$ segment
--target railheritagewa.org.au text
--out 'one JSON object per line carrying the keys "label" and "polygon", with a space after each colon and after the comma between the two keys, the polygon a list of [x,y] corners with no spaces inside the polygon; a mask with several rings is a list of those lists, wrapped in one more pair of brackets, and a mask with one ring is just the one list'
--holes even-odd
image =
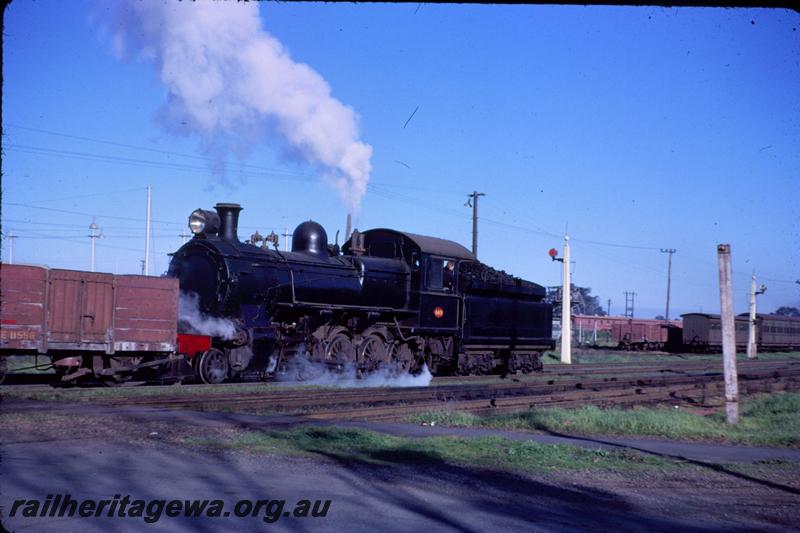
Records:
{"label": "railheritagewa.org.au text", "polygon": [[300,499],[293,503],[280,499],[241,499],[231,505],[220,499],[138,499],[130,496],[117,494],[108,499],[77,499],[68,494],[47,495],[45,499],[17,499],[13,501],[7,515],[10,518],[16,517],[31,518],[110,518],[142,520],[146,523],[155,523],[164,518],[172,519],[181,517],[214,519],[227,517],[259,519],[266,523],[273,523],[283,518],[305,519],[310,518],[317,519],[326,517],[331,508],[331,500],[314,500]]}

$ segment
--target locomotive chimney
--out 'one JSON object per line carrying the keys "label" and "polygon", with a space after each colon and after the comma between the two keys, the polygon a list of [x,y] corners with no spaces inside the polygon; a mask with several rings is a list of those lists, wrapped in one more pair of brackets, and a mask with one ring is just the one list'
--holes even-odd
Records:
{"label": "locomotive chimney", "polygon": [[219,235],[224,240],[235,242],[239,241],[237,233],[239,213],[242,209],[239,204],[231,203],[217,203],[215,208],[220,218],[220,228]]}

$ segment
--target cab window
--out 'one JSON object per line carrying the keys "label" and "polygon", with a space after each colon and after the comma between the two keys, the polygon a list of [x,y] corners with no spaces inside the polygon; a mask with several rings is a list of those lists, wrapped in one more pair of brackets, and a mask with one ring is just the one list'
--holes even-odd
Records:
{"label": "cab window", "polygon": [[455,292],[456,286],[456,261],[451,259],[430,257],[428,265],[428,282],[427,286],[429,290],[449,292]]}
{"label": "cab window", "polygon": [[372,242],[369,247],[369,254],[371,257],[388,258],[392,259],[397,257],[396,247],[394,242],[379,241],[375,242]]}

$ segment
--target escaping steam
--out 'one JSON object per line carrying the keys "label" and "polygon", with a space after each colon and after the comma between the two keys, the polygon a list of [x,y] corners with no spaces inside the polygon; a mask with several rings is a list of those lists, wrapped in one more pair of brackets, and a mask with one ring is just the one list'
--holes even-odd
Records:
{"label": "escaping steam", "polygon": [[350,366],[341,371],[333,371],[321,362],[314,362],[302,357],[292,359],[284,373],[279,374],[280,381],[287,382],[296,382],[304,384],[334,387],[425,387],[429,385],[433,377],[427,366],[423,365],[422,371],[417,375],[412,374],[407,371],[400,371],[396,368],[387,367],[378,369],[364,376],[358,377],[356,366]]}
{"label": "escaping steam", "polygon": [[223,174],[225,156],[229,151],[246,152],[268,132],[282,137],[285,152],[313,165],[335,189],[348,208],[357,211],[369,181],[372,147],[358,140],[357,116],[353,109],[332,97],[330,87],[323,77],[307,65],[293,61],[285,47],[262,28],[257,2],[188,2],[152,0],[148,1],[108,3],[110,15],[103,19],[101,28],[110,38],[117,58],[134,56],[153,63],[168,92],[166,102],[157,117],[170,132],[199,136],[208,152],[216,158],[213,170]]}
{"label": "escaping steam", "polygon": [[234,338],[236,331],[235,325],[229,320],[221,318],[210,317],[201,312],[199,305],[199,296],[195,293],[189,293],[181,292],[179,300],[179,316],[180,328],[182,332],[219,337],[225,340],[230,340]]}

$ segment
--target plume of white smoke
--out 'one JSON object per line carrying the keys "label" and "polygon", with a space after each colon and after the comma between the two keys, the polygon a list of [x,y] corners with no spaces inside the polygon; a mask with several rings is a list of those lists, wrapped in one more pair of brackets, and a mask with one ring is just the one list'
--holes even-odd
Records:
{"label": "plume of white smoke", "polygon": [[[313,165],[335,189],[348,208],[357,212],[371,173],[371,146],[359,141],[356,112],[333,97],[329,84],[309,66],[293,61],[285,47],[262,28],[257,2],[186,1],[143,0],[135,2],[110,2],[104,5],[107,14],[99,18],[101,28],[110,38],[117,58],[134,56],[153,63],[168,92],[167,100],[158,117],[170,131],[200,136],[209,151],[222,158],[231,147],[249,146],[263,138],[265,130],[280,135],[286,152]],[[217,171],[223,159],[217,159]]]}
{"label": "plume of white smoke", "polygon": [[181,292],[179,299],[179,320],[181,324],[181,329],[189,329],[188,333],[200,334],[215,337],[219,337],[225,340],[230,340],[234,338],[236,331],[234,323],[227,319],[211,317],[201,312],[199,305],[199,296],[195,293],[189,293]]}
{"label": "plume of white smoke", "polygon": [[279,375],[279,380],[283,382],[294,382],[311,385],[347,388],[376,387],[425,387],[429,385],[433,377],[425,364],[419,374],[411,374],[410,372],[391,367],[380,368],[361,377],[357,376],[357,370],[353,364],[340,371],[331,370],[324,363],[312,361],[302,357],[295,357],[287,366],[286,371]]}

